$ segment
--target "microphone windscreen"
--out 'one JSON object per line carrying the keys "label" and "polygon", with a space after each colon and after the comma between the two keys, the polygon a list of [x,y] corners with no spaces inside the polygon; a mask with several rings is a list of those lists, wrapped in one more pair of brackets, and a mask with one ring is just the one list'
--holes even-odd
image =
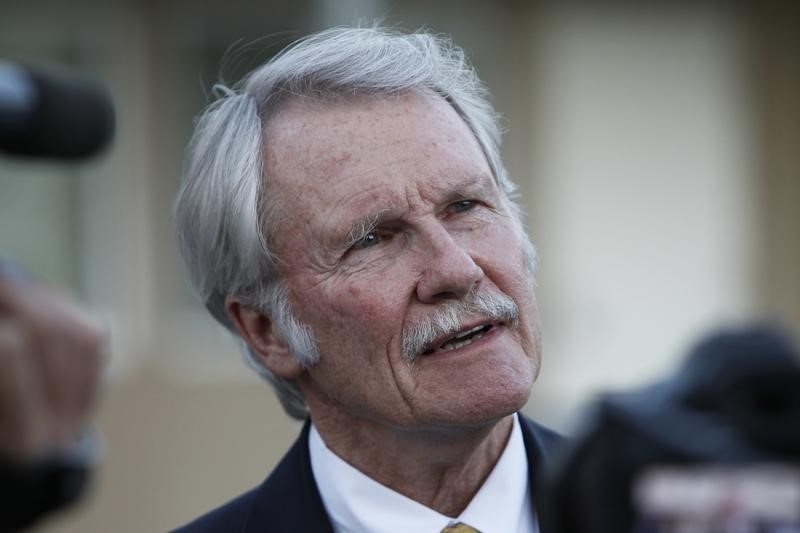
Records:
{"label": "microphone windscreen", "polygon": [[66,159],[81,159],[97,153],[107,145],[113,136],[114,128],[114,110],[110,95],[104,86],[94,81],[36,71],[12,65],[0,65],[0,150],[12,154],[33,157],[44,157]]}

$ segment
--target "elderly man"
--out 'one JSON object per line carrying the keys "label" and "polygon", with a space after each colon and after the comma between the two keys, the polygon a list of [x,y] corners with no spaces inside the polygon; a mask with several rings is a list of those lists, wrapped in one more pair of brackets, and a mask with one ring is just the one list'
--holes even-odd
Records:
{"label": "elderly man", "polygon": [[187,153],[185,179],[175,207],[180,244],[193,283],[212,315],[239,336],[254,368],[272,384],[289,415],[308,420],[296,443],[264,484],[190,524],[185,531],[371,531],[437,531],[536,532],[534,472],[558,437],[516,413],[527,401],[540,364],[540,333],[533,278],[537,256],[521,225],[514,187],[500,161],[498,123],[482,86],[460,50],[440,38],[424,34],[407,35],[379,29],[332,29],[301,40],[250,74],[236,89],[221,88],[222,96],[202,114]]}

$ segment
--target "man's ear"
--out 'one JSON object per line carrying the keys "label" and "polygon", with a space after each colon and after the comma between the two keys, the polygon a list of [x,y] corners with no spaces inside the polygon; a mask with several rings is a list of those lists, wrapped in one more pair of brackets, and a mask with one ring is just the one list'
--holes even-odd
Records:
{"label": "man's ear", "polygon": [[248,345],[253,353],[261,362],[264,366],[277,376],[286,379],[296,379],[305,371],[302,366],[290,352],[285,341],[278,332],[273,321],[253,307],[244,304],[229,295],[224,302],[227,313],[240,335]]}

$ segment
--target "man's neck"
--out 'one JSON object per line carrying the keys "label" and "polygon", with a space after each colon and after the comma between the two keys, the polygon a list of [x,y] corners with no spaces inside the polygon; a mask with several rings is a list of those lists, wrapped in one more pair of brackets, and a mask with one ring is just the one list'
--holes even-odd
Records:
{"label": "man's neck", "polygon": [[386,426],[363,419],[356,420],[348,416],[346,421],[340,419],[341,413],[329,413],[315,417],[312,410],[312,419],[327,447],[339,457],[366,475],[387,487],[447,516],[457,517],[467,506],[491,472],[504,450],[513,425],[513,414],[491,424],[477,428],[413,430]]}

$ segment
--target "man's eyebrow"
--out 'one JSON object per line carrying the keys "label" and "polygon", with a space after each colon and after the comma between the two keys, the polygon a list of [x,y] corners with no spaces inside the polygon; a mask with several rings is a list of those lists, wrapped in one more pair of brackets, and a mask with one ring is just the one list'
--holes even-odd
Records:
{"label": "man's eyebrow", "polygon": [[497,196],[499,191],[495,184],[494,178],[490,175],[479,174],[469,178],[455,185],[447,187],[444,193],[445,201],[463,199],[468,196],[475,194],[481,194],[489,196]]}
{"label": "man's eyebrow", "polygon": [[345,251],[372,231],[384,220],[391,217],[392,209],[385,208],[378,211],[370,213],[352,222],[347,228],[345,232],[341,233],[342,238],[336,237],[334,244],[337,249]]}

